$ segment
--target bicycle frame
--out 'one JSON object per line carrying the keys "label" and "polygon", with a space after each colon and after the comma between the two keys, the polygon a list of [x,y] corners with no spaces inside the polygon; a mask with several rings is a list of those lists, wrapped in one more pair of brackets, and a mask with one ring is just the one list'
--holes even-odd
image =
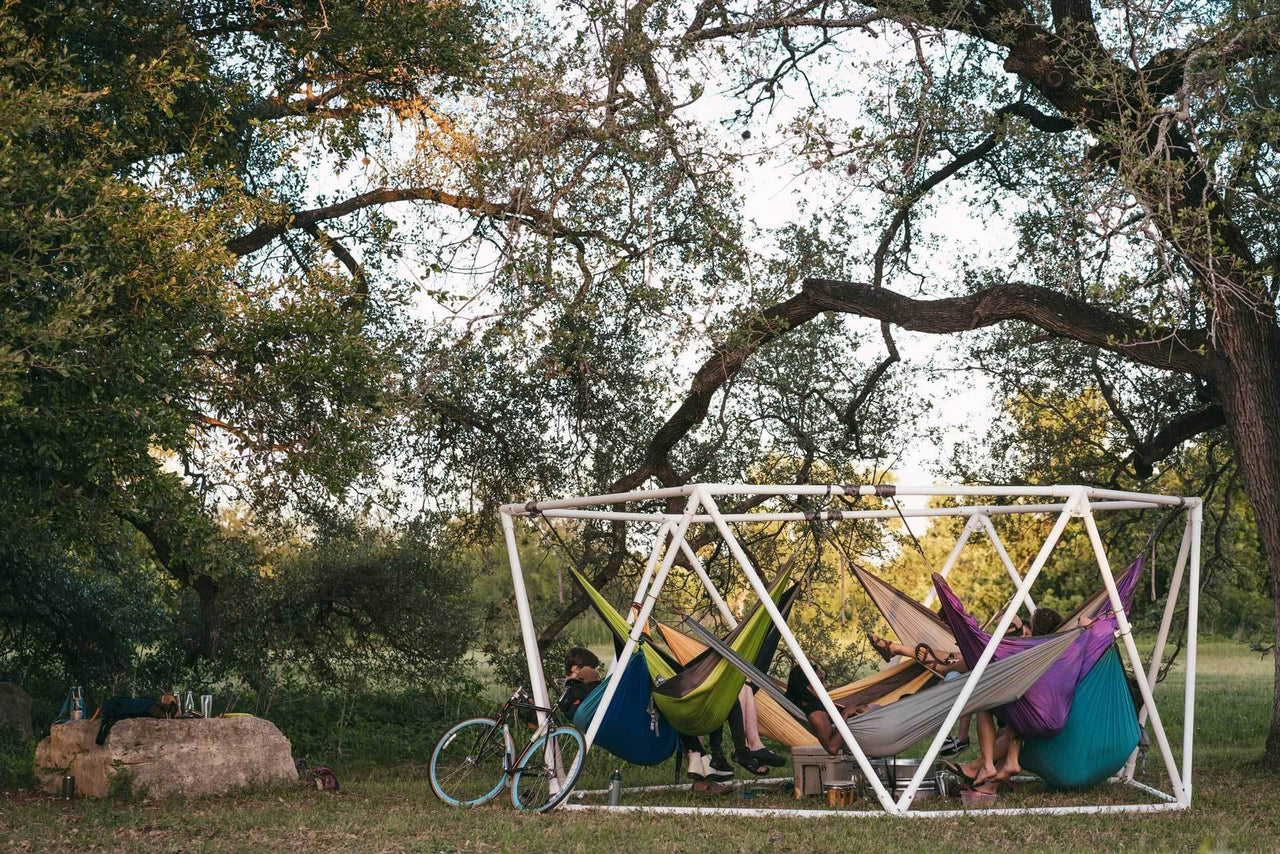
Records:
{"label": "bicycle frame", "polygon": [[[493,716],[496,725],[476,748],[481,751],[497,733],[505,731],[507,737],[513,746],[517,743],[508,722],[518,719],[519,711],[529,711],[537,714],[542,712],[543,720],[526,739],[521,740],[519,748],[511,754],[509,767],[504,767],[504,772],[508,777],[519,767],[529,746],[558,727],[566,725],[561,719],[557,709],[559,699],[549,708],[533,704],[521,686],[500,706]],[[509,761],[504,756],[504,765]]]}

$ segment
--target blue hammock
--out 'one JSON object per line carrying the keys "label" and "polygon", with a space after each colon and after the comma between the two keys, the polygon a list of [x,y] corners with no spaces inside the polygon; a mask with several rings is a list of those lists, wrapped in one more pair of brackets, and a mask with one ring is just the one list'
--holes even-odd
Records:
{"label": "blue hammock", "polygon": [[[675,750],[677,739],[676,731],[651,703],[651,686],[649,672],[641,652],[637,649],[620,675],[621,681],[597,733],[594,744],[602,747],[624,761],[639,765],[656,765],[666,760]],[[603,697],[606,687],[615,674],[610,674],[582,700],[574,716],[573,724],[585,733]]]}
{"label": "blue hammock", "polygon": [[1059,733],[1049,738],[1026,740],[1020,751],[1020,765],[1039,776],[1051,787],[1057,789],[1078,789],[1101,783],[1122,767],[1139,742],[1141,734],[1133,702],[1120,658],[1113,646],[1078,684],[1065,725]]}

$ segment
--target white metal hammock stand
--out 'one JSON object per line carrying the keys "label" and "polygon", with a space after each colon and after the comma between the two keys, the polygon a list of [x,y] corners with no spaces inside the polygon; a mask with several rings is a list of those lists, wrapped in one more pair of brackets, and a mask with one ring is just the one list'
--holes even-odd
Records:
{"label": "white metal hammock stand", "polygon": [[[882,810],[765,809],[659,806],[604,806],[565,803],[564,809],[603,809],[665,813],[800,817],[953,817],[961,815],[1140,813],[1187,809],[1191,803],[1201,529],[1203,512],[1202,499],[1070,486],[1022,487],[998,486],[746,485],[695,484],[682,487],[502,505],[501,516],[532,690],[537,704],[549,708],[550,698],[542,666],[515,537],[514,517],[615,520],[656,525],[656,534],[627,620],[633,628],[617,660],[629,661],[678,554],[683,553],[721,613],[732,623],[726,603],[684,538],[692,524],[713,525],[724,542],[835,725],[879,803]],[[939,573],[945,577],[954,566],[967,540],[980,529],[986,532],[1017,588],[939,730],[901,797],[895,801],[880,780],[735,536],[731,523],[791,522],[809,520],[895,519],[901,517],[968,517],[963,532]],[[1117,622],[1116,635],[1122,642],[1144,703],[1139,718],[1150,724],[1173,791],[1167,793],[1132,779],[1137,750],[1113,781],[1128,784],[1158,799],[1158,803],[1012,808],[981,810],[912,810],[912,804],[919,787],[1019,609],[1031,601],[1029,592],[1071,519],[1082,520]],[[1187,519],[1154,649],[1144,669],[1094,517],[1099,512],[1178,507],[1187,507]],[[797,512],[723,513],[716,500],[726,496],[890,497],[894,495],[978,499],[1040,499],[1045,503]],[[1176,762],[1152,694],[1185,572],[1189,566],[1182,764]],[[1024,577],[1017,572],[991,522],[992,515],[1057,514],[1055,523]],[[621,680],[609,680],[585,737],[588,752]],[[684,498],[681,513],[645,512],[617,509],[631,504]]]}

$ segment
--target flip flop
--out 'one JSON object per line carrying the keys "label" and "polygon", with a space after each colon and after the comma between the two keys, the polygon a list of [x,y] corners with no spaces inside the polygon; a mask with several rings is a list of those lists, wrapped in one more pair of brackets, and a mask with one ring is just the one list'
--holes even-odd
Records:
{"label": "flip flop", "polygon": [[950,773],[956,776],[968,786],[971,787],[979,785],[979,781],[965,773],[959,765],[953,762],[944,759],[940,764]]}

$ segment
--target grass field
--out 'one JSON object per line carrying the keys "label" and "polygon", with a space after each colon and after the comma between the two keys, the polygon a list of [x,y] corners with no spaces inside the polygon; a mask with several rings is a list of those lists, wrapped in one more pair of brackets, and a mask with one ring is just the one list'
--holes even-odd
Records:
{"label": "grass field", "polygon": [[[504,798],[470,812],[446,808],[433,799],[420,765],[345,770],[341,794],[324,794],[303,788],[210,799],[153,803],[62,801],[29,793],[0,796],[0,851],[275,851],[280,850],[456,852],[531,851],[596,854],[618,850],[668,852],[959,851],[1157,851],[1280,850],[1280,777],[1262,773],[1256,765],[1270,715],[1271,663],[1230,644],[1209,642],[1201,647],[1197,718],[1194,808],[1172,814],[915,820],[833,818],[821,820],[563,813],[541,816],[517,813]],[[1036,783],[1002,795],[1002,805],[1151,801],[1130,788],[1111,787],[1073,796],[1042,792]],[[1183,676],[1175,671],[1160,687],[1156,696],[1177,754],[1181,746]],[[657,769],[622,769],[627,786],[671,781],[670,763]],[[603,787],[614,762],[593,754],[580,788]],[[765,793],[751,802],[713,801],[722,806],[797,806],[789,793]],[[1154,750],[1140,779],[1167,790],[1169,784]],[[664,797],[662,803],[707,804],[687,793]],[[652,802],[635,794],[623,802]]]}

